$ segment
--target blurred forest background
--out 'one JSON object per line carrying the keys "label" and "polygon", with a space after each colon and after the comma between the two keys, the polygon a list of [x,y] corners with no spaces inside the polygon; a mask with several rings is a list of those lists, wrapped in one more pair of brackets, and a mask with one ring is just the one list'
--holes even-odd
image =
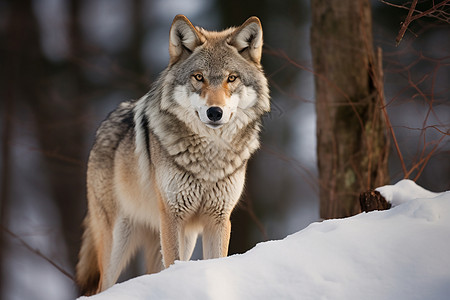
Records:
{"label": "blurred forest background", "polygon": [[[168,35],[173,16],[184,13],[195,25],[217,30],[240,24],[253,14],[262,20],[265,42],[262,62],[271,87],[272,112],[265,117],[261,148],[249,165],[247,187],[241,204],[232,217],[233,224],[230,254],[244,252],[260,241],[283,238],[319,220],[318,182],[316,160],[316,119],[310,41],[311,12],[309,0],[276,0],[226,1],[188,0],[0,0],[0,69],[1,195],[0,296],[4,299],[73,299],[78,294],[72,278],[82,231],[81,224],[86,211],[85,182],[86,163],[96,129],[109,112],[124,100],[141,97],[168,63]],[[404,167],[392,142],[389,164],[391,183],[405,177],[405,168],[412,171],[409,177],[430,191],[450,190],[450,109],[449,105],[450,61],[450,28],[448,22],[448,3],[440,18],[420,18],[411,24],[398,48],[395,39],[408,10],[372,0],[372,10],[374,45],[382,47],[386,108],[404,161]],[[129,273],[143,273],[138,262],[130,266]],[[418,10],[429,1],[419,1]],[[408,6],[404,1],[390,2]]]}

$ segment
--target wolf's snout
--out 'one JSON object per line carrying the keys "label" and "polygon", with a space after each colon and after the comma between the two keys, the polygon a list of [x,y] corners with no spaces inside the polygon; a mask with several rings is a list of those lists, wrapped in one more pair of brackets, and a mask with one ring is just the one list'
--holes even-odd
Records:
{"label": "wolf's snout", "polygon": [[220,120],[221,119],[223,114],[223,110],[219,107],[215,106],[211,107],[207,110],[207,116],[210,120],[215,122]]}

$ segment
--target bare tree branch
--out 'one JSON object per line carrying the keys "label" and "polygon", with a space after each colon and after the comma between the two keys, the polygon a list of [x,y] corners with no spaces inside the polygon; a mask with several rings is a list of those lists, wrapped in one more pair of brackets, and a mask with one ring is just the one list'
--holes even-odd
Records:
{"label": "bare tree branch", "polygon": [[380,2],[393,7],[400,8],[408,10],[408,14],[404,21],[398,34],[396,38],[397,47],[402,39],[408,27],[413,21],[418,19],[422,17],[433,17],[443,22],[450,23],[450,15],[448,12],[444,11],[444,7],[449,4],[450,0],[445,0],[439,3],[435,4],[434,1],[432,7],[425,11],[420,11],[415,9],[417,4],[418,0],[413,0],[410,7],[403,5],[394,4],[383,0],[380,0]]}
{"label": "bare tree branch", "polygon": [[411,21],[413,13],[417,4],[417,1],[419,0],[413,0],[407,16],[404,22],[403,23],[398,35],[397,36],[396,40],[397,46],[398,46],[404,35]]}

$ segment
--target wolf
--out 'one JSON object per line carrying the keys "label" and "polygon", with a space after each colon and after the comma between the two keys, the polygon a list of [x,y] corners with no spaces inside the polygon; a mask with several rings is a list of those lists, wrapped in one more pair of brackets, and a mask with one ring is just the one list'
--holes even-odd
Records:
{"label": "wolf", "polygon": [[76,273],[76,279],[82,294],[89,295],[100,292],[112,286],[138,247],[144,247],[147,271],[154,273],[170,266],[176,260],[190,260],[198,235],[202,235],[204,260],[227,256],[231,227],[230,216],[243,191],[247,163],[252,154],[259,148],[259,137],[262,124],[261,117],[271,109],[268,84],[261,65],[263,38],[260,20],[252,16],[240,26],[217,32],[195,27],[184,15],[176,15],[169,32],[169,64],[147,94],[136,101],[122,102],[99,127],[88,161],[87,182],[88,211],[84,221],[84,230]]}

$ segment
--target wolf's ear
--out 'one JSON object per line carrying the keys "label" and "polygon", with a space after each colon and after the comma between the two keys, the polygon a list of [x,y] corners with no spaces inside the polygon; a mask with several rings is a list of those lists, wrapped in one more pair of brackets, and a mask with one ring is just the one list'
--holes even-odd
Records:
{"label": "wolf's ear", "polygon": [[237,48],[240,54],[247,59],[259,64],[261,59],[262,48],[263,42],[263,36],[261,22],[257,17],[253,16],[248,19],[238,28],[234,32],[231,36],[228,41],[229,44]]}
{"label": "wolf's ear", "polygon": [[204,43],[205,39],[192,24],[184,15],[177,15],[174,19],[170,31],[169,40],[169,44],[170,64],[174,63],[180,59],[189,56],[193,52],[196,47]]}

